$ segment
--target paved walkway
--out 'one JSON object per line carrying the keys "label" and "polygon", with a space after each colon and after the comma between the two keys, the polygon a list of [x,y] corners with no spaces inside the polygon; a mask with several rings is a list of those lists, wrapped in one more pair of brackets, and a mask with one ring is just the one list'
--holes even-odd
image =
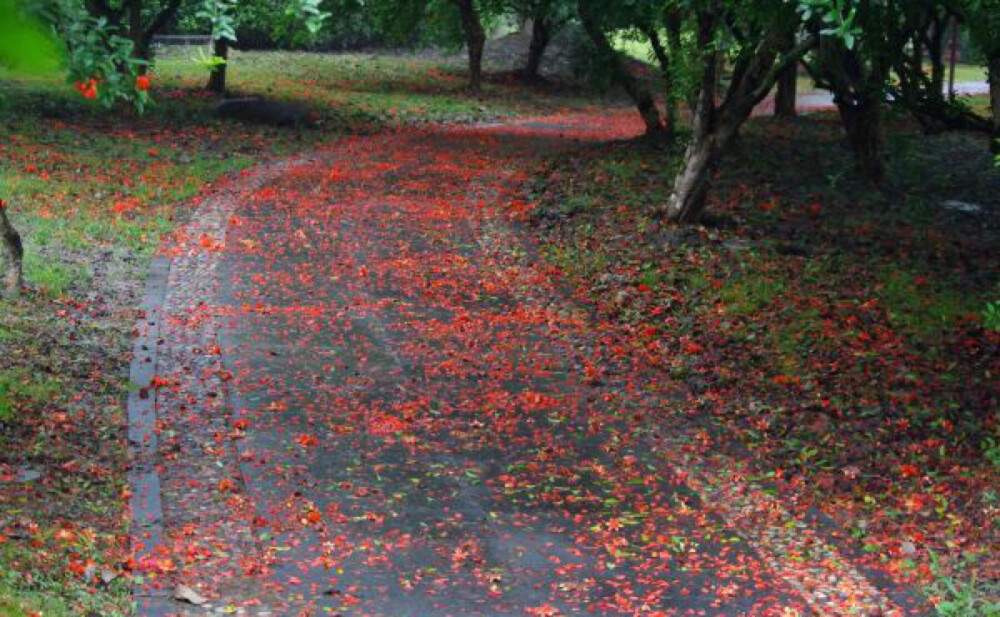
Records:
{"label": "paved walkway", "polygon": [[589,313],[542,263],[519,228],[528,207],[514,191],[532,170],[537,154],[578,148],[581,141],[633,136],[641,130],[630,111],[527,120],[501,127],[410,132],[344,139],[314,157],[260,170],[217,192],[172,243],[163,299],[152,298],[137,363],[154,366],[137,398],[155,411],[133,416],[133,443],[138,462],[134,491],[140,614],[365,615],[888,615],[921,614],[915,597],[854,566],[831,528],[811,514],[799,512],[791,496],[774,495],[746,480],[740,465],[709,452],[703,432],[669,412],[688,393],[645,362],[648,351],[617,326]]}
{"label": "paved walkway", "polygon": [[[797,97],[797,107],[803,112],[835,109],[832,93],[824,90],[817,90],[809,92],[800,92]],[[989,83],[985,81],[971,81],[969,82],[956,82],[955,91],[959,97],[989,95]],[[773,100],[769,98],[765,103],[768,108],[773,110]]]}

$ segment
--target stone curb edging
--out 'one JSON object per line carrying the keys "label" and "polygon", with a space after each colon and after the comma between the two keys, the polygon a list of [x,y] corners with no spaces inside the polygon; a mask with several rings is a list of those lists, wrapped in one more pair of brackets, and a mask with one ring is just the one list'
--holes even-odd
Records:
{"label": "stone curb edging", "polygon": [[[160,489],[160,479],[156,464],[158,441],[156,430],[156,398],[153,380],[156,376],[160,327],[172,259],[158,255],[151,262],[141,307],[142,315],[137,321],[129,374],[130,390],[127,401],[129,470],[128,475],[130,489],[129,504],[132,521],[129,540],[132,558],[137,565],[152,558],[154,547],[161,545],[163,534],[163,514]],[[149,615],[165,615],[169,613],[168,598],[161,594],[154,594],[139,578],[133,584],[133,599],[143,607],[142,613]]]}

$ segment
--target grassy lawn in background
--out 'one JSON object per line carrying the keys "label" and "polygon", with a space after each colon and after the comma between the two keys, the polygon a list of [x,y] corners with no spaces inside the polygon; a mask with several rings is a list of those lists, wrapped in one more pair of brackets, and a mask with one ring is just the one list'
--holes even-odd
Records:
{"label": "grassy lawn in background", "polygon": [[210,113],[215,101],[201,90],[207,76],[191,49],[166,49],[153,74],[155,104],[139,119],[126,112],[108,113],[81,99],[72,86],[55,80],[14,78],[0,70],[0,194],[25,242],[28,294],[19,300],[0,300],[0,616],[42,612],[46,615],[119,614],[129,613],[126,490],[123,404],[128,390],[127,357],[146,268],[161,236],[189,216],[193,200],[225,176],[264,160],[312,148],[339,135],[428,122],[469,122],[587,104],[587,99],[524,89],[517,85],[487,83],[481,97],[468,96],[460,70],[433,57],[234,52],[229,67],[233,93],[261,95],[306,106],[317,121],[315,128],[280,129],[215,120]]}
{"label": "grassy lawn in background", "polygon": [[[655,60],[652,49],[647,40],[636,40],[626,37],[618,37],[614,44],[618,50],[639,61],[655,64]],[[985,82],[987,78],[985,66],[973,64],[957,64],[955,72],[955,82]],[[798,91],[803,92],[813,91],[817,89],[813,81],[807,75],[800,75],[798,82]]]}

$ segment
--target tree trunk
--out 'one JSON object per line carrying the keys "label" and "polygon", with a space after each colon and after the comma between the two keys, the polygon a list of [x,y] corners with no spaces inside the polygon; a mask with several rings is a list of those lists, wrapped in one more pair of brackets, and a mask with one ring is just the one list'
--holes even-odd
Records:
{"label": "tree trunk", "polygon": [[469,90],[473,92],[480,92],[482,82],[482,61],[486,37],[473,0],[454,0],[459,10],[463,29],[465,34],[468,51],[469,69]]}
{"label": "tree trunk", "polygon": [[661,137],[666,132],[652,94],[631,73],[611,44],[603,30],[590,12],[585,0],[581,0],[579,4],[579,12],[584,28],[600,55],[608,64],[614,81],[622,87],[635,104],[644,122],[646,129],[646,135],[650,137]]}
{"label": "tree trunk", "polygon": [[691,142],[686,149],[682,171],[675,179],[673,190],[667,204],[667,216],[669,220],[684,224],[697,220],[705,208],[712,173],[718,161],[718,151],[711,136],[704,136]]}
{"label": "tree trunk", "polygon": [[991,149],[995,154],[1000,154],[1000,52],[998,54],[988,59],[988,65],[990,88],[990,97],[992,121],[992,138]]}
{"label": "tree trunk", "polygon": [[[698,219],[705,207],[711,176],[720,157],[721,150],[714,134],[716,130],[716,105],[718,54],[710,51],[702,58],[702,71],[700,87],[692,121],[692,136],[685,153],[682,169],[675,179],[672,193],[667,202],[666,213],[668,220],[679,223],[689,223]],[[700,40],[707,40],[711,34],[711,23],[701,25],[703,31],[700,35]]]}
{"label": "tree trunk", "polygon": [[698,14],[698,47],[702,52],[697,104],[694,109],[691,140],[686,151],[682,169],[675,179],[672,193],[667,202],[664,213],[668,220],[679,223],[695,222],[704,210],[712,176],[719,162],[735,141],[741,127],[750,117],[754,109],[773,88],[780,74],[790,66],[794,67],[818,42],[818,37],[810,37],[801,41],[785,52],[779,53],[781,32],[772,32],[762,41],[753,56],[748,55],[736,62],[731,73],[731,80],[722,103],[717,106],[716,99],[721,53],[715,51],[711,43],[715,35],[720,13],[711,11],[703,11]]}
{"label": "tree trunk", "polygon": [[870,96],[859,96],[856,100],[848,101],[834,97],[852,150],[854,154],[856,168],[862,177],[873,184],[878,185],[885,181],[886,169],[882,154],[883,147],[881,102]]}
{"label": "tree trunk", "polygon": [[522,72],[522,76],[525,81],[532,82],[538,82],[540,74],[540,69],[544,54],[551,39],[551,34],[550,27],[543,16],[538,15],[533,19],[532,36],[529,46],[529,52],[527,62]]}
{"label": "tree trunk", "polygon": [[221,64],[215,65],[212,69],[207,86],[208,90],[219,95],[225,95],[226,89],[226,81],[228,58],[229,43],[228,39],[221,38],[213,42],[213,55],[226,61]]}
{"label": "tree trunk", "polygon": [[142,0],[127,0],[124,6],[126,13],[126,17],[128,24],[128,38],[133,42],[132,55],[136,58],[144,60],[149,60],[148,49],[144,48],[143,40],[142,13]]}
{"label": "tree trunk", "polygon": [[0,200],[0,248],[3,252],[5,265],[2,294],[12,296],[20,295],[23,285],[22,263],[23,259],[23,246],[20,236],[8,219],[6,209],[6,204]]}
{"label": "tree trunk", "polygon": [[791,65],[781,72],[777,82],[777,87],[774,102],[774,116],[781,118],[792,118],[796,116],[797,99],[798,63]]}
{"label": "tree trunk", "polygon": [[666,111],[665,116],[665,129],[667,133],[672,134],[676,128],[677,120],[677,95],[675,91],[674,72],[671,56],[663,44],[655,28],[644,28],[643,32],[649,41],[660,66],[664,87]]}

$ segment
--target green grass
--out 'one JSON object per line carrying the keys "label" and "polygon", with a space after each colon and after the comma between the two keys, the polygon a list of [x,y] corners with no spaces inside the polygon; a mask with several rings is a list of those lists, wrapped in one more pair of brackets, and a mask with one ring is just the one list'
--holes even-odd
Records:
{"label": "green grass", "polygon": [[885,306],[890,320],[894,325],[919,338],[927,340],[939,338],[947,332],[953,330],[959,319],[974,314],[979,305],[970,296],[939,281],[921,280],[910,273],[896,269],[887,269],[880,276],[882,288],[880,297]]}
{"label": "green grass", "polygon": [[[481,96],[468,96],[463,66],[429,58],[414,56],[379,56],[368,54],[320,54],[301,52],[234,52],[229,61],[228,84],[232,91],[306,103],[320,117],[331,123],[369,122],[395,124],[411,122],[464,120],[506,116],[542,109],[553,110],[582,103],[578,97],[555,96],[515,87],[485,83]],[[164,87],[199,88],[206,80],[205,70],[191,59],[194,51],[176,47],[157,61],[156,78]]]}
{"label": "green grass", "polygon": [[22,590],[5,589],[0,585],[0,617],[28,617],[32,614],[39,614],[49,617],[69,617],[77,614],[58,598],[44,594],[26,592]]}
{"label": "green grass", "polygon": [[592,276],[607,271],[610,264],[610,258],[602,252],[589,250],[583,247],[575,247],[569,248],[550,245],[545,247],[546,257],[552,263],[572,276]]}
{"label": "green grass", "polygon": [[[12,544],[2,544],[0,548],[0,564],[14,564],[17,569],[0,569],[0,617],[26,617],[32,614],[40,614],[46,617],[77,617],[81,615],[99,615],[111,617],[128,614],[126,607],[130,601],[127,581],[122,577],[113,579],[109,586],[117,591],[117,601],[108,603],[102,595],[90,593],[84,585],[64,572],[52,576],[35,568],[34,556],[28,551]],[[79,552],[81,558],[86,558],[91,549],[86,542],[74,544],[74,550]],[[27,573],[31,574],[30,583],[24,579]],[[43,540],[51,542],[51,537]]]}
{"label": "green grass", "polygon": [[815,309],[809,309],[793,314],[791,322],[777,325],[768,333],[768,337],[772,344],[772,348],[776,355],[776,362],[785,375],[800,376],[805,376],[804,365],[812,353],[812,349],[822,337],[822,321],[819,312]]}
{"label": "green grass", "polygon": [[0,371],[0,420],[9,420],[13,417],[15,409],[21,404],[36,404],[51,400],[59,391],[59,383],[53,379],[34,375],[29,370],[16,368]]}
{"label": "green grass", "polygon": [[69,290],[75,286],[81,287],[87,282],[87,276],[83,269],[77,266],[52,261],[41,256],[37,252],[29,251],[26,255],[24,265],[24,272],[27,279],[43,293],[50,296],[57,297],[66,295]]}
{"label": "green grass", "polygon": [[973,576],[966,574],[963,570],[974,563],[975,559],[967,556],[965,562],[958,565],[957,572],[946,572],[936,555],[931,551],[931,567],[935,581],[926,588],[928,595],[940,599],[935,607],[940,617],[1000,617],[1000,601],[994,600],[1000,597],[1000,584],[994,581],[979,581]]}
{"label": "green grass", "polygon": [[742,276],[731,281],[721,289],[720,298],[727,308],[727,312],[734,315],[747,316],[754,315],[766,309],[786,290],[786,283],[782,279],[754,270],[749,270],[744,272]]}

